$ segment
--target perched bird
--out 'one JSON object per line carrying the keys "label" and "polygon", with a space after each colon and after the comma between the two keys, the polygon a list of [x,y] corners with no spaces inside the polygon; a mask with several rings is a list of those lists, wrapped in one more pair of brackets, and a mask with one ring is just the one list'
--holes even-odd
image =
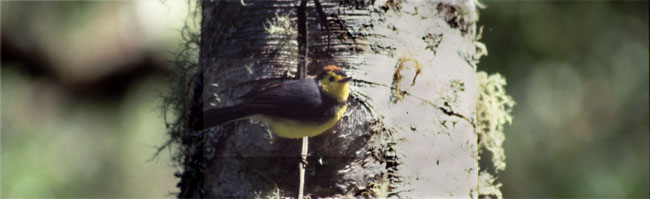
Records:
{"label": "perched bird", "polygon": [[237,105],[212,109],[203,113],[203,126],[194,130],[199,130],[232,121],[244,119],[249,119],[263,121],[269,124],[272,132],[280,137],[291,138],[300,138],[306,136],[315,136],[320,134],[334,126],[346,111],[349,92],[348,80],[352,80],[338,66],[330,65],[323,68],[323,72],[313,79],[305,79],[271,83],[253,89],[241,97],[243,103]]}

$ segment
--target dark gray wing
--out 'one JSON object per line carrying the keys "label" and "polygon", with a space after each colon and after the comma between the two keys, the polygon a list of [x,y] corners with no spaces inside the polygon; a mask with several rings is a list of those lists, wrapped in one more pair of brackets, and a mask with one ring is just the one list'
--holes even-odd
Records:
{"label": "dark gray wing", "polygon": [[260,113],[268,115],[293,119],[299,119],[303,120],[308,119],[318,120],[322,119],[324,110],[321,110],[323,107],[322,97],[318,85],[314,79],[306,79],[302,80],[294,80],[267,84],[261,87],[252,90],[242,97],[245,101],[238,111],[247,112],[254,114]]}

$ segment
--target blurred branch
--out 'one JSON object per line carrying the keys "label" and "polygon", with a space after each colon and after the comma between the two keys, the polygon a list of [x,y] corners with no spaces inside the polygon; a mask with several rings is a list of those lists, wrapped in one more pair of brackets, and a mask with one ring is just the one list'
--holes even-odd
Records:
{"label": "blurred branch", "polygon": [[[55,71],[56,66],[46,53],[39,48],[31,47],[22,47],[13,39],[3,36],[1,49],[2,57],[2,67],[17,67],[18,70],[25,71],[31,78],[46,78],[59,85],[74,95],[75,98],[87,98],[112,101],[121,99],[128,87],[138,80],[156,74],[161,74],[168,68],[153,58],[152,52],[144,52],[142,57],[133,62],[127,63],[123,65],[113,67],[123,69],[117,70],[89,81],[71,81],[64,79],[59,75]],[[19,63],[18,65],[8,64],[9,63]]]}

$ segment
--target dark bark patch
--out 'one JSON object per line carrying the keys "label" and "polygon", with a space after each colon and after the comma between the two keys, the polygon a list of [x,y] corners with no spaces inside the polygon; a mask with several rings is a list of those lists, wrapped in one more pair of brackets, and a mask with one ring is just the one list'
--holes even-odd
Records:
{"label": "dark bark patch", "polygon": [[400,12],[401,10],[401,0],[387,0],[384,5],[383,5],[379,7],[383,10],[381,11],[388,12],[389,10],[393,10],[396,12]]}
{"label": "dark bark patch", "polygon": [[370,22],[365,23],[360,26],[356,27],[348,25],[346,21],[337,16],[334,16],[328,20],[328,24],[338,39],[344,41],[350,39],[356,44],[358,39],[366,39],[370,35],[371,31],[375,26]]}
{"label": "dark bark patch", "polygon": [[367,165],[377,165],[376,161],[372,156],[369,142],[374,142],[376,134],[371,131],[373,123],[364,119],[370,117],[370,111],[357,100],[350,100],[347,112],[335,127],[331,130],[313,138],[310,138],[310,155],[308,159],[307,176],[305,187],[313,196],[320,197],[336,195],[341,194],[350,196],[360,189],[360,185],[375,179],[370,176],[376,176],[380,175],[376,168]]}
{"label": "dark bark patch", "polygon": [[339,2],[339,6],[343,8],[350,9],[365,9],[369,6],[373,4],[374,4],[374,0],[342,0]]}
{"label": "dark bark patch", "polygon": [[398,49],[395,47],[390,45],[386,45],[378,42],[375,42],[369,45],[371,50],[375,53],[378,54],[385,54],[391,57],[395,56],[394,55],[394,52]]}
{"label": "dark bark patch", "polygon": [[[370,150],[373,157],[384,165],[384,169],[381,171],[381,175],[374,177],[378,177],[372,182],[375,184],[380,186],[383,194],[377,194],[377,190],[372,190],[374,184],[369,184],[370,190],[366,190],[366,192],[372,193],[376,196],[383,195],[393,195],[392,191],[394,187],[390,185],[401,182],[400,178],[397,174],[401,161],[400,161],[395,148],[396,143],[389,138],[396,133],[386,128],[382,120],[370,120],[370,127],[369,131],[373,134],[378,135],[379,140],[376,145],[371,146]],[[359,194],[363,194],[363,189]],[[385,187],[380,185],[384,185],[385,182]]]}
{"label": "dark bark patch", "polygon": [[438,34],[434,34],[428,33],[428,34],[422,37],[422,39],[426,44],[427,46],[424,48],[432,51],[434,55],[437,53],[437,49],[439,46],[443,38],[443,34],[442,33]]}
{"label": "dark bark patch", "polygon": [[443,3],[439,3],[437,6],[438,13],[442,15],[449,26],[455,29],[459,29],[461,31],[461,35],[464,36],[470,29],[472,22],[466,19],[466,16],[468,16],[467,10],[462,8],[460,5],[451,5]]}

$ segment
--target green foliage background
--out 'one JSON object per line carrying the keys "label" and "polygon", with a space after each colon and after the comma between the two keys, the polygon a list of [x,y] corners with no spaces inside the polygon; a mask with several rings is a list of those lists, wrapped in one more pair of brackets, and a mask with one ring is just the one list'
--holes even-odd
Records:
{"label": "green foliage background", "polygon": [[[1,109],[1,132],[0,197],[172,197],[169,192],[176,192],[175,168],[168,151],[163,151],[158,158],[148,161],[167,137],[160,110],[162,99],[159,94],[165,92],[170,83],[165,78],[182,40],[180,33],[188,10],[185,1],[23,2],[3,2],[0,6],[2,28]],[[484,26],[483,41],[490,54],[480,60],[479,69],[491,73],[500,73],[508,80],[507,92],[517,103],[513,112],[513,124],[505,128],[506,171],[498,173],[504,197],[648,197],[649,120],[648,72],[648,2],[641,1],[486,1],[487,8],[480,11],[480,25]],[[111,74],[122,78],[111,79]]]}
{"label": "green foliage background", "polygon": [[508,82],[507,91],[517,103],[513,112],[513,125],[505,128],[506,139],[504,143],[507,169],[500,173],[499,181],[503,183],[502,191],[505,197],[648,197],[649,119],[649,104],[648,1],[486,1],[487,8],[480,11],[480,25],[484,26],[483,40],[490,54],[482,59],[478,67],[491,73],[500,72]]}

